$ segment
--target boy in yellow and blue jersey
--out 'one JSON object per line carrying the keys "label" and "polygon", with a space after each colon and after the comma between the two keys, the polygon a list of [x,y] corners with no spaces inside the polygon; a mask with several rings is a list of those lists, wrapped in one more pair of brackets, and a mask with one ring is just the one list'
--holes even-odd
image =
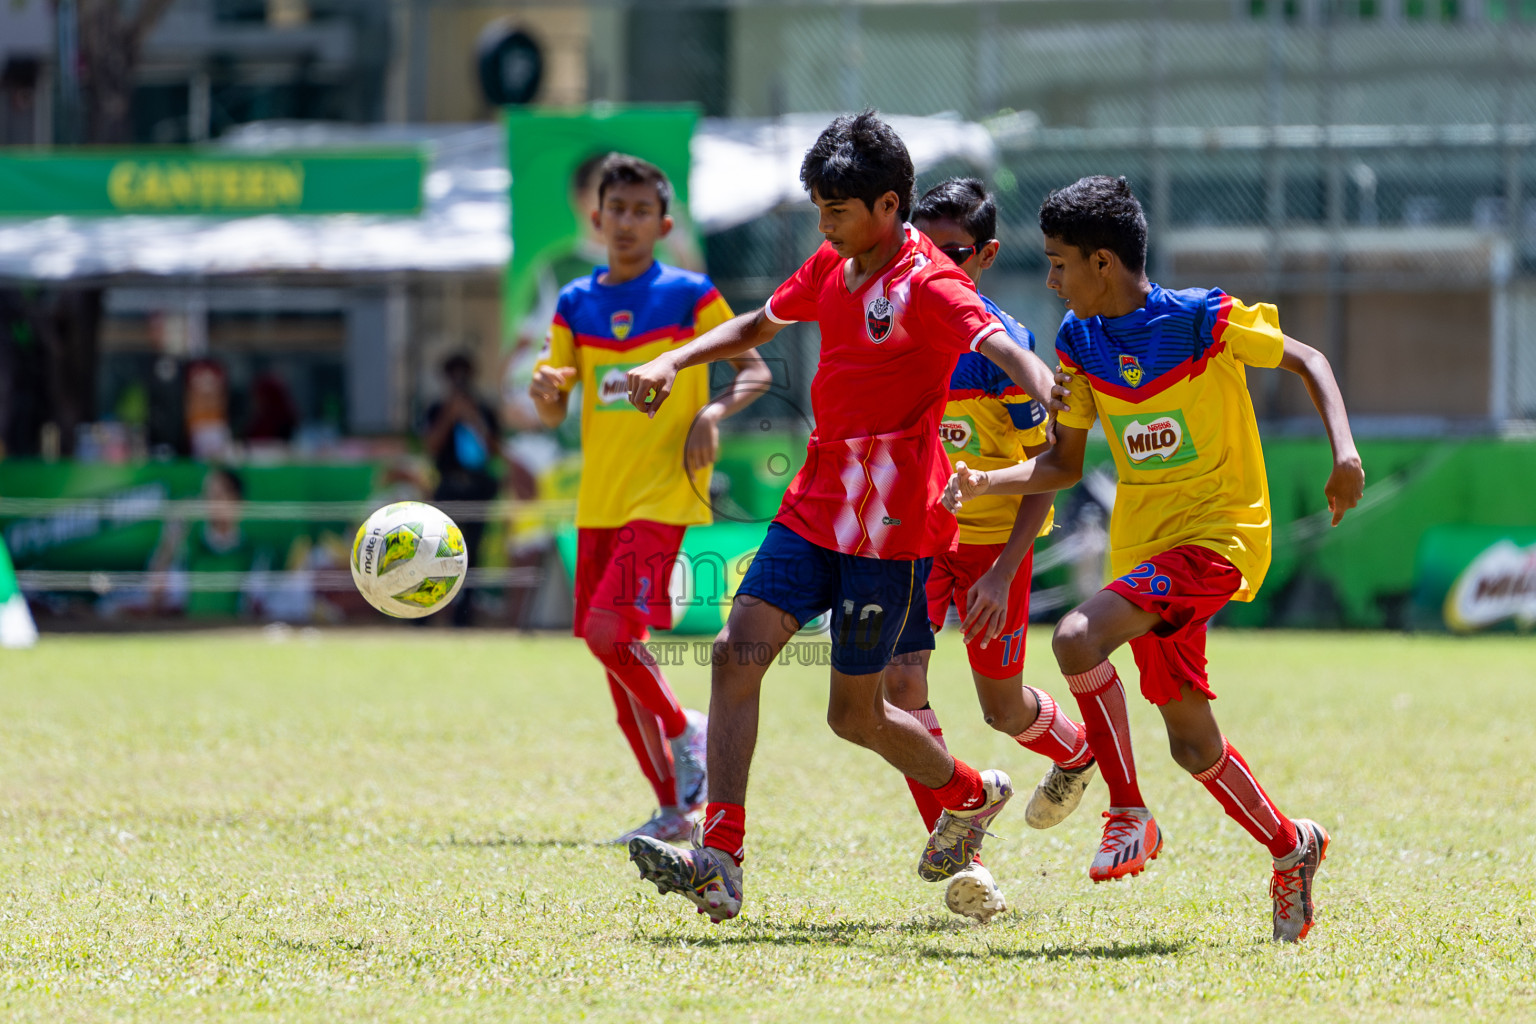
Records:
{"label": "boy in yellow and blue jersey", "polygon": [[[1062,712],[1047,692],[1023,684],[1024,639],[1028,623],[1034,540],[1051,529],[1053,493],[1030,495],[987,495],[967,504],[958,515],[957,549],[935,556],[926,587],[928,619],[934,631],[941,629],[953,603],[962,617],[967,654],[983,715],[989,725],[1054,763],[1025,810],[1027,822],[1038,829],[1057,824],[1075,809],[1093,773],[1093,760],[1084,729]],[[990,469],[1015,465],[1048,449],[1046,413],[995,363],[979,352],[962,353],[951,375],[940,435],[949,460]],[[954,177],[928,190],[913,207],[913,224],[979,286],[982,275],[997,259],[996,204],[979,179]],[[895,657],[884,673],[885,698],[920,722],[941,744],[943,734],[928,698],[929,650]],[[953,912],[986,921],[1007,905],[988,869],[978,861],[950,878],[945,902]],[[1036,341],[1030,331],[983,294],[982,301],[1017,346],[1033,351]],[[907,782],[925,824],[931,832],[942,810],[932,791],[909,777]]]}
{"label": "boy in yellow and blue jersey", "polygon": [[705,715],[683,709],[644,643],[651,628],[670,628],[674,618],[669,584],[687,526],[710,523],[709,485],[719,443],[718,422],[756,398],[771,380],[762,359],[751,351],[731,360],[738,374],[726,393],[711,402],[707,366],[680,372],[670,403],[650,419],[628,402],[627,372],[729,320],[733,313],[707,276],[657,262],[654,245],[671,230],[671,186],[660,170],[637,157],[613,154],[599,168],[598,208],[591,216],[608,249],[609,263],[569,283],[561,292],[545,350],[536,363],[530,394],[544,424],[555,427],[565,418],[571,388],[582,384],[581,432],[583,465],[576,512],[578,539],[573,630],[602,663],[621,727],[660,805],[651,819],[615,840],[623,844],[639,834],[670,842],[687,838],[705,793]]}
{"label": "boy in yellow and blue jersey", "polygon": [[987,472],[958,464],[945,498],[952,510],[983,494],[1053,491],[1080,480],[1087,432],[1097,419],[1108,437],[1120,479],[1110,525],[1111,566],[1118,579],[1060,620],[1052,642],[1058,663],[1080,706],[1089,740],[1111,795],[1104,836],[1089,872],[1094,882],[1138,874],[1160,851],[1164,839],[1137,786],[1122,684],[1107,656],[1129,641],[1140,672],[1142,694],[1161,710],[1173,755],[1275,859],[1271,885],[1273,939],[1299,942],[1313,925],[1313,881],[1330,839],[1319,823],[1283,816],[1214,719],[1205,653],[1207,621],[1229,600],[1252,600],[1271,562],[1271,516],[1260,440],[1244,367],[1281,367],[1302,377],[1326,427],[1335,459],[1325,490],[1335,526],[1363,494],[1364,478],[1340,393],[1328,362],[1319,352],[1281,333],[1274,305],[1247,305],[1216,289],[1166,290],[1146,279],[1146,219],[1126,180],[1095,175],[1051,194],[1039,211],[1051,286],[1069,307],[1055,343],[1063,370],[1071,376],[1066,411],[1058,414],[1056,447],[1025,465]]}

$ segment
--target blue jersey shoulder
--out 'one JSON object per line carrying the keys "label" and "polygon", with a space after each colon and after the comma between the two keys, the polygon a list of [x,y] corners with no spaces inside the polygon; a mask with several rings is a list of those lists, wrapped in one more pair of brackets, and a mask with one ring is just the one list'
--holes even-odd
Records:
{"label": "blue jersey shoulder", "polygon": [[597,281],[606,268],[601,266],[569,283],[561,290],[556,310],[576,332],[601,336],[627,337],[641,335],[662,328],[693,325],[696,305],[715,288],[707,275],[658,262],[648,272],[635,280],[614,287],[601,284]]}
{"label": "blue jersey shoulder", "polygon": [[1201,357],[1213,342],[1211,309],[1219,308],[1222,292],[1197,288],[1169,291],[1154,284],[1144,307],[1117,318],[1092,317],[1083,321],[1070,311],[1065,314],[1057,335],[1057,350],[1088,374],[1115,383],[1134,387],[1157,378],[1189,360]]}
{"label": "blue jersey shoulder", "polygon": [[[966,352],[960,357],[952,374],[950,385],[951,390],[980,391],[993,396],[1000,396],[1014,384],[1005,371],[979,352]],[[990,298],[981,296],[984,305],[1002,324],[1010,339],[1021,347],[1033,351],[1035,347],[1035,338],[1029,329],[1005,312]]]}

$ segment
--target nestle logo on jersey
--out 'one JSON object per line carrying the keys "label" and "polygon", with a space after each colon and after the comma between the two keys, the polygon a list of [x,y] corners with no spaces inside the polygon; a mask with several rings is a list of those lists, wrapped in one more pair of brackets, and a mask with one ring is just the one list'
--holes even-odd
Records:
{"label": "nestle logo on jersey", "polygon": [[870,300],[866,307],[865,325],[868,337],[876,344],[882,343],[890,335],[894,322],[894,309],[889,299],[882,295],[877,295]]}
{"label": "nestle logo on jersey", "polygon": [[[1160,468],[1187,463],[1198,457],[1192,443],[1187,443],[1187,425],[1178,411],[1157,416],[1144,424],[1138,417],[1111,416],[1111,420],[1116,431],[1120,436],[1126,457],[1135,465],[1147,464],[1144,468]],[[1152,459],[1160,460],[1155,464],[1149,463]]]}

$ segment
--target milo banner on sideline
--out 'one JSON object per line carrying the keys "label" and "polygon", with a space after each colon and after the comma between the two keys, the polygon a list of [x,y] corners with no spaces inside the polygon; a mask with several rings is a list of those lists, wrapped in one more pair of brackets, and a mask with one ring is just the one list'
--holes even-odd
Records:
{"label": "milo banner on sideline", "polygon": [[1414,607],[1419,624],[1442,624],[1453,631],[1466,633],[1501,627],[1528,630],[1536,625],[1536,528],[1506,528],[1450,525],[1433,527],[1424,534],[1418,550]]}
{"label": "milo banner on sideline", "polygon": [[606,254],[589,221],[596,204],[596,167],[607,153],[617,151],[640,157],[658,166],[669,177],[676,194],[669,212],[676,224],[670,236],[661,243],[658,258],[689,269],[703,270],[699,243],[687,214],[690,143],[699,112],[694,107],[628,107],[607,105],[582,111],[544,111],[510,107],[504,114],[509,150],[512,252],[504,287],[504,337],[509,344],[543,341],[560,287],[606,261]]}

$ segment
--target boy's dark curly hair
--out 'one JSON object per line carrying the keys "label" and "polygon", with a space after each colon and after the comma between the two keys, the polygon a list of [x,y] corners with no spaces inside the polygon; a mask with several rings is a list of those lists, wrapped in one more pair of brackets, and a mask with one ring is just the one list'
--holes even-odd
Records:
{"label": "boy's dark curly hair", "polygon": [[1039,225],[1044,235],[1058,239],[1079,249],[1085,257],[1102,248],[1115,253],[1128,270],[1138,274],[1145,269],[1147,248],[1147,223],[1145,215],[1126,178],[1095,175],[1082,178],[1067,187],[1054,191],[1043,202],[1039,212]]}
{"label": "boy's dark curly hair", "polygon": [[843,115],[836,118],[825,128],[803,159],[800,177],[806,190],[827,199],[860,199],[871,211],[876,201],[887,192],[895,192],[899,199],[899,216],[904,222],[910,218],[915,184],[915,171],[906,146],[897,133],[872,110],[868,109],[856,115]]}

